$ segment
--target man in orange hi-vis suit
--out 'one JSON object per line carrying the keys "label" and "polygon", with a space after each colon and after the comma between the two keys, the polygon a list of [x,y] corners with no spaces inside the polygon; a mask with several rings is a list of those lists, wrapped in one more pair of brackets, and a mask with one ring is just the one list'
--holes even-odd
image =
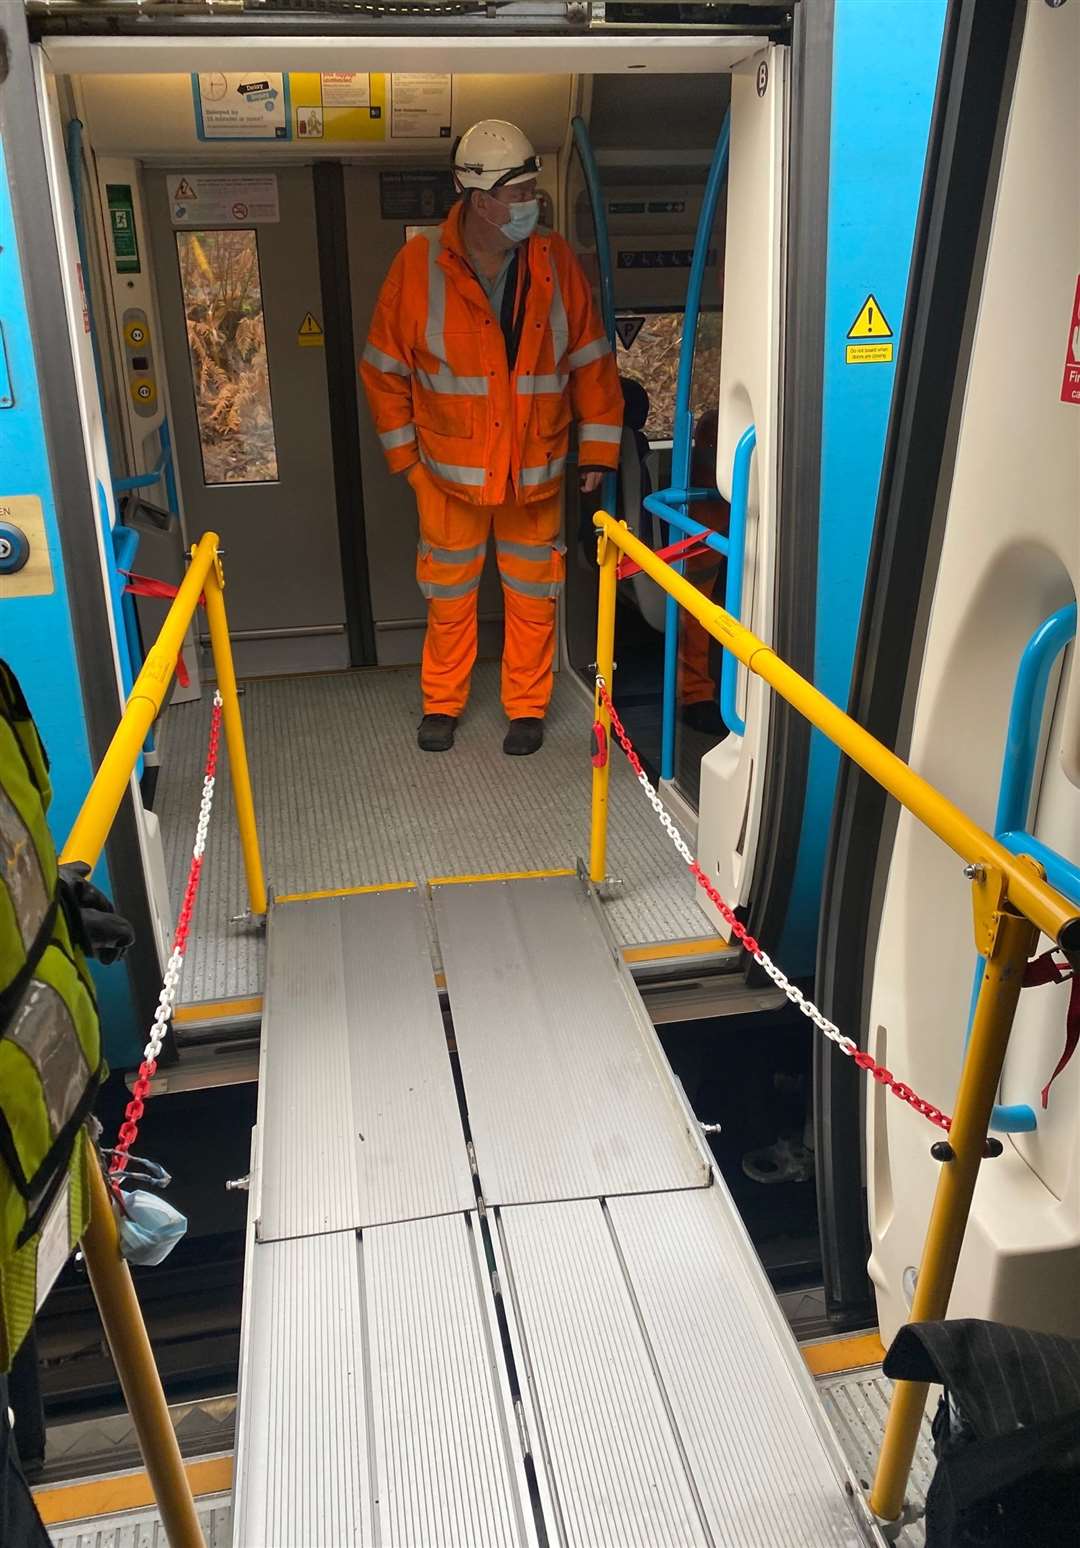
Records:
{"label": "man in orange hi-vis suit", "polygon": [[454,148],[453,170],[461,198],[445,223],[413,237],[396,256],[378,299],[360,369],[389,469],[406,475],[417,498],[420,531],[417,578],[429,608],[421,674],[424,710],[417,741],[424,751],[448,751],[467,698],[477,646],[477,593],[489,535],[493,532],[506,607],[501,698],[510,723],[502,748],[507,754],[526,755],[539,749],[551,691],[557,598],[564,579],[564,550],[559,540],[561,491],[572,420],[577,420],[582,491],[592,491],[618,460],[624,406],[614,359],[592,303],[588,281],[567,243],[559,235],[537,232],[539,159],[520,128],[490,119],[472,127]]}

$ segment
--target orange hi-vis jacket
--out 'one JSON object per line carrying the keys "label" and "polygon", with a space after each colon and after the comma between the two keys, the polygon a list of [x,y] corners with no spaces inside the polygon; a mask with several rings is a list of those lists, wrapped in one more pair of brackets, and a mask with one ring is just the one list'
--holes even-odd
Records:
{"label": "orange hi-vis jacket", "polygon": [[541,501],[560,491],[572,418],[578,421],[580,466],[613,469],[618,465],[623,403],[614,357],[596,315],[586,277],[565,240],[555,234],[534,234],[523,246],[517,269],[516,318],[523,312],[517,358],[509,370],[502,329],[468,261],[461,228],[464,208],[459,202],[443,225],[413,237],[398,253],[380,292],[360,370],[390,471],[401,472],[420,460],[436,483],[457,498],[482,506]]}

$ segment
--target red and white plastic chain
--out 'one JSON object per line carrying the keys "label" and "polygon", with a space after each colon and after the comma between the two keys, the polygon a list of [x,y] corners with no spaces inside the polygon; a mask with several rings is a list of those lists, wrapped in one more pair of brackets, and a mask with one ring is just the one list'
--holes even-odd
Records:
{"label": "red and white plastic chain", "polygon": [[124,1172],[131,1146],[135,1143],[151,1080],[156,1072],[158,1059],[174,1009],[199,886],[215,787],[222,718],[222,701],[220,693],[215,693],[197,828],[185,891],[153,1024],[123,1123],[119,1129],[117,1142],[110,1159],[109,1170],[113,1176]]}
{"label": "red and white plastic chain", "polygon": [[750,934],[718,892],[691,853],[648,777],[614,707],[604,679],[598,675],[596,681],[599,696],[610,716],[612,728],[662,826],[697,881],[730,927],[733,934],[787,999],[860,1068],[936,1126],[947,1132],[953,1123],[950,1117],[915,1093],[909,1086],[893,1077],[892,1073],[845,1035],[793,984]]}

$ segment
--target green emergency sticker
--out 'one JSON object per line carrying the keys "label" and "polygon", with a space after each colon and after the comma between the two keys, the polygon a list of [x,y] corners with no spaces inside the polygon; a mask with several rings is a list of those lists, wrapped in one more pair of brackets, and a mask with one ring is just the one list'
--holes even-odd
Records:
{"label": "green emergency sticker", "polygon": [[131,186],[127,184],[107,184],[106,188],[113,255],[116,272],[120,274],[132,274],[141,272],[134,215],[132,192]]}

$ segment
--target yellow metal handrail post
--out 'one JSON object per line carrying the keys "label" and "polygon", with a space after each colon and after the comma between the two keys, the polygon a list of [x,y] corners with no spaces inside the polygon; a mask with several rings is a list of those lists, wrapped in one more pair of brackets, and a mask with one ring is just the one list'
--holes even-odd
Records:
{"label": "yellow metal handrail post", "polygon": [[[1038,932],[1029,921],[1003,904],[993,924],[993,936],[977,1001],[948,1139],[950,1157],[942,1162],[914,1293],[909,1320],[915,1323],[945,1319],[969,1216],[971,1204],[1027,961],[1037,944]],[[893,1393],[870,1500],[872,1510],[882,1522],[893,1523],[901,1516],[928,1391],[928,1384],[898,1380]]]}
{"label": "yellow metal handrail post", "polygon": [[217,536],[208,532],[193,551],[192,560],[160,632],[132,688],[123,715],[69,835],[61,856],[63,862],[82,860],[93,866],[99,857],[124,796],[145,741],[157,717],[174,674],[187,630],[216,557]]}
{"label": "yellow metal handrail post", "polygon": [[[941,1319],[946,1315],[1026,963],[1042,930],[1059,944],[1075,967],[1080,963],[1080,921],[1072,904],[1048,884],[1030,857],[1014,856],[964,812],[773,653],[759,638],[701,593],[612,517],[602,512],[593,519],[603,538],[629,556],[737,659],[768,684],[966,862],[974,883],[977,949],[987,959],[955,1103],[947,1158],[942,1162],[912,1307],[912,1321]],[[870,1504],[880,1521],[895,1522],[900,1516],[927,1392],[924,1384],[899,1382],[890,1412]]]}
{"label": "yellow metal handrail post", "polygon": [[1009,852],[969,816],[778,657],[760,639],[671,568],[622,524],[600,511],[593,523],[755,675],[759,676],[919,820],[966,861],[993,870],[1004,878],[1010,903],[1074,958],[1080,957],[1080,919],[1074,906],[1030,868],[1029,864]]}
{"label": "yellow metal handrail post", "polygon": [[171,1548],[205,1548],[203,1533],[151,1345],[128,1265],[121,1256],[117,1225],[105,1181],[95,1158],[90,1165],[90,1221],[81,1243],[99,1313],[168,1540]]}
{"label": "yellow metal handrail post", "polygon": [[[61,862],[97,863],[147,736],[162,707],[190,623],[202,594],[205,598],[215,662],[220,687],[233,786],[253,915],[266,912],[266,892],[256,832],[254,810],[223,598],[217,534],[207,532],[192,551],[191,562],[160,633],[135,682],[123,716],[61,854]],[[171,1548],[204,1548],[204,1539],[159,1374],[128,1266],[121,1255],[117,1226],[105,1180],[96,1164],[90,1167],[90,1222],[81,1243],[99,1312]]]}
{"label": "yellow metal handrail post", "polygon": [[[608,811],[608,793],[611,757],[610,736],[610,715],[601,698],[598,687],[594,687],[594,721],[603,728],[606,756],[602,765],[593,765],[589,873],[592,884],[599,885],[606,879],[606,858]],[[603,535],[599,536],[597,554],[600,577],[598,607],[596,671],[606,682],[610,694],[612,689],[617,580],[618,549]]]}
{"label": "yellow metal handrail post", "polygon": [[218,689],[222,698],[222,710],[234,802],[242,849],[251,915],[256,918],[265,915],[267,908],[267,893],[258,839],[254,804],[224,599],[224,578],[219,558],[215,558],[205,589],[205,604]]}

